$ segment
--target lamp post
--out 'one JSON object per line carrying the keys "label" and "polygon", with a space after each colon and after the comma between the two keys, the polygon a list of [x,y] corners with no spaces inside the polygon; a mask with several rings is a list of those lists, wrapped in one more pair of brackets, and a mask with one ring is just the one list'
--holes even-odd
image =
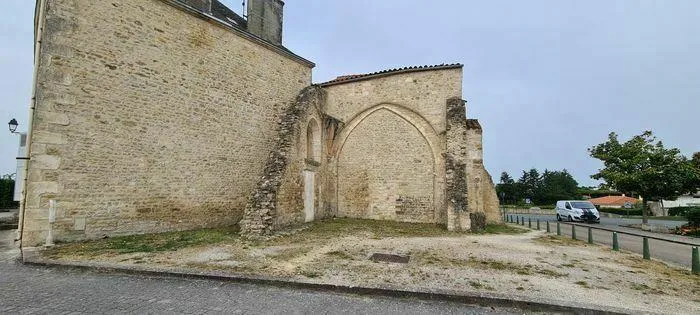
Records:
{"label": "lamp post", "polygon": [[18,127],[19,124],[18,124],[17,120],[13,118],[9,121],[8,126],[11,133],[17,133],[16,131]]}

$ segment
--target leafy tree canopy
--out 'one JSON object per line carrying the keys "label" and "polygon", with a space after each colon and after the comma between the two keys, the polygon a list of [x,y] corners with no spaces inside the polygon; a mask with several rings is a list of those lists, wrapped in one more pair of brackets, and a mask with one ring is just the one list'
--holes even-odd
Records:
{"label": "leafy tree canopy", "polygon": [[678,149],[674,148],[666,149],[661,141],[657,141],[651,131],[646,131],[640,135],[635,136],[627,142],[621,143],[616,133],[610,133],[607,141],[590,148],[589,152],[591,156],[602,161],[605,167],[591,177],[595,179],[602,179],[609,185],[619,191],[638,194],[646,200],[675,199],[677,196],[697,190],[700,182],[700,174],[691,161],[682,155]]}
{"label": "leafy tree canopy", "polygon": [[514,204],[523,203],[525,198],[529,198],[536,204],[542,205],[547,204],[554,204],[557,200],[570,199],[579,199],[578,184],[573,177],[569,174],[567,170],[557,171],[544,170],[541,174],[538,170],[533,168],[528,171],[524,171],[517,182],[513,180],[508,173],[504,172],[501,175],[501,182],[495,186],[499,196],[503,196],[502,202]]}

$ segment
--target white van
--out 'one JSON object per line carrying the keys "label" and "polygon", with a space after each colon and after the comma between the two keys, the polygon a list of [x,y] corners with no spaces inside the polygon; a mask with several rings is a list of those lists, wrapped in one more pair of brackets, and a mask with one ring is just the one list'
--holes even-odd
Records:
{"label": "white van", "polygon": [[555,210],[558,221],[566,220],[569,221],[574,221],[598,223],[600,222],[600,214],[592,203],[588,201],[568,200],[557,201]]}

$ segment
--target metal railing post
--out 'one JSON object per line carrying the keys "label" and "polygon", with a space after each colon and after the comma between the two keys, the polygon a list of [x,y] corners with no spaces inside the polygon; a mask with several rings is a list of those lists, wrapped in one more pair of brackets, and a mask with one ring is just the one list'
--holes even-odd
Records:
{"label": "metal railing post", "polygon": [[692,258],[691,256],[692,264],[692,273],[695,274],[700,274],[700,255],[698,249],[698,247],[693,247],[692,250]]}
{"label": "metal railing post", "polygon": [[528,218],[528,228],[532,228],[531,219],[532,218]]}
{"label": "metal railing post", "polygon": [[617,232],[613,232],[613,251],[619,251],[619,244]]}
{"label": "metal railing post", "polygon": [[588,230],[588,242],[589,244],[593,244],[593,239],[592,228],[589,227]]}
{"label": "metal railing post", "polygon": [[643,259],[648,260],[650,259],[650,253],[649,246],[649,242],[647,237],[643,237]]}
{"label": "metal railing post", "polygon": [[547,233],[550,233],[550,226],[549,221],[546,221],[546,229]]}
{"label": "metal railing post", "polygon": [[570,225],[572,226],[572,239],[575,240],[576,240],[576,233],[575,226],[574,224]]}
{"label": "metal railing post", "polygon": [[561,236],[562,235],[561,233],[561,229],[560,222],[557,222],[557,236]]}
{"label": "metal railing post", "polygon": [[540,221],[541,220],[537,219],[536,224],[536,229],[539,230],[540,230]]}

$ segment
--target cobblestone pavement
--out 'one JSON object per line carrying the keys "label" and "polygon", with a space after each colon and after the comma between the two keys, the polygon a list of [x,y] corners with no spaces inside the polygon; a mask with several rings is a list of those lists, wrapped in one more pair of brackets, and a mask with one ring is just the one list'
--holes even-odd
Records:
{"label": "cobblestone pavement", "polygon": [[48,314],[111,314],[115,313],[148,314],[176,313],[181,314],[223,313],[230,314],[252,313],[293,314],[442,314],[523,313],[516,309],[482,307],[453,303],[377,297],[371,297],[283,288],[261,285],[243,284],[211,280],[197,280],[168,277],[142,276],[49,268],[23,265],[16,262],[16,252],[7,241],[14,235],[7,231],[0,231],[0,314]]}

